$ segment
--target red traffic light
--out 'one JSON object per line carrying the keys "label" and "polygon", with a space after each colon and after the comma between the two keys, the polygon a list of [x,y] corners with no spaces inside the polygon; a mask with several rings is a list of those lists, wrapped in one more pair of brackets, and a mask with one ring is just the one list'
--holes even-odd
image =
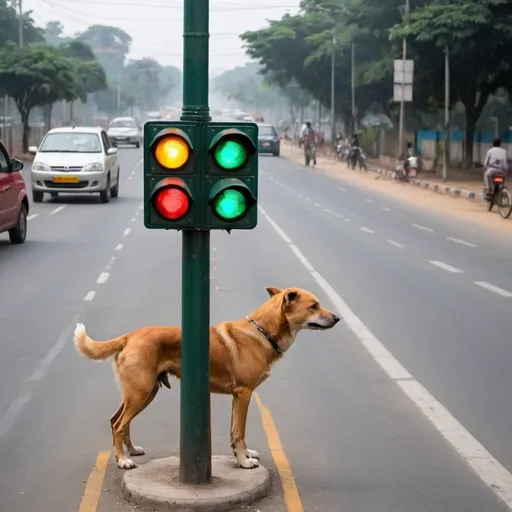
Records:
{"label": "red traffic light", "polygon": [[178,220],[186,215],[190,207],[190,199],[184,190],[174,187],[166,187],[158,191],[154,199],[154,205],[156,210],[160,216],[167,220]]}

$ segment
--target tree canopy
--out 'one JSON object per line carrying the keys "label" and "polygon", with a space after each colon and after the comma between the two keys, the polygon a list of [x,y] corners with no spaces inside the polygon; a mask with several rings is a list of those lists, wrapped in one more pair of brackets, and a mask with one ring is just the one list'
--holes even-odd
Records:
{"label": "tree canopy", "polygon": [[393,59],[401,58],[402,38],[406,36],[408,43],[408,57],[415,60],[414,103],[407,106],[410,120],[415,120],[417,129],[425,115],[436,113],[444,103],[444,50],[448,47],[451,59],[450,108],[461,101],[466,113],[466,158],[471,161],[473,133],[479,118],[490,97],[502,88],[511,89],[512,54],[509,50],[512,40],[512,26],[509,21],[512,14],[512,2],[505,0],[410,0],[410,14],[403,15],[403,0],[304,0],[301,5],[302,11],[296,15],[285,15],[279,20],[270,21],[266,28],[241,34],[249,55],[257,60],[267,78],[282,85],[295,82],[326,106],[330,106],[331,58],[333,51],[335,56],[336,101],[335,106],[337,115],[350,122],[351,118],[351,50],[354,44],[357,117],[361,118],[366,113],[384,113],[396,124],[398,107],[393,101]]}

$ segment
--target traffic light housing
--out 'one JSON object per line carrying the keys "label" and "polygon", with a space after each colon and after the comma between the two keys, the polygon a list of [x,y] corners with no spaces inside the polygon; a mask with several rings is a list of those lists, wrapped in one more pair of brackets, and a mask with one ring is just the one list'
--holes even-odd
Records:
{"label": "traffic light housing", "polygon": [[257,147],[258,133],[258,126],[254,123],[242,123],[210,122],[207,127],[208,160],[206,168],[204,195],[206,194],[207,203],[205,225],[205,229],[254,229],[257,224],[258,159]]}
{"label": "traffic light housing", "polygon": [[180,121],[176,122],[158,121],[144,124],[144,223],[146,228],[153,229],[193,229],[197,227],[200,221],[199,211],[195,206],[198,195],[198,178],[195,174],[195,154],[193,141],[197,139],[197,129],[194,123]]}

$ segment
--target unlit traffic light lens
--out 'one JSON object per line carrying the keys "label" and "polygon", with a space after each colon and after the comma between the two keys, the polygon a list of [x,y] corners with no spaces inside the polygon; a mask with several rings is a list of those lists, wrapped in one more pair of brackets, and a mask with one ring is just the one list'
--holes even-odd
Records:
{"label": "unlit traffic light lens", "polygon": [[160,165],[167,169],[174,170],[181,168],[187,161],[189,157],[190,151],[189,147],[186,141],[180,137],[176,136],[169,136],[161,139],[157,144],[155,150],[155,157]]}
{"label": "unlit traffic light lens", "polygon": [[247,199],[243,193],[234,189],[227,189],[218,194],[213,201],[213,206],[214,210],[218,216],[225,220],[235,220],[243,216],[247,210]]}
{"label": "unlit traffic light lens", "polygon": [[241,143],[235,140],[224,140],[217,145],[214,152],[215,159],[218,164],[225,169],[230,170],[235,170],[245,164],[248,158],[248,152],[245,146]]}
{"label": "unlit traffic light lens", "polygon": [[176,188],[165,188],[159,192],[155,199],[155,207],[159,214],[166,219],[171,220],[179,220],[188,212],[190,204],[189,198],[183,190]]}

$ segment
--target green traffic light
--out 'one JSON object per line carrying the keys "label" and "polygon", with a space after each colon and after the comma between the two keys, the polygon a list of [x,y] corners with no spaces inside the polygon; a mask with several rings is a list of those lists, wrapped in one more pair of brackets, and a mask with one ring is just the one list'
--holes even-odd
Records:
{"label": "green traffic light", "polygon": [[215,147],[214,156],[216,161],[222,168],[229,170],[235,170],[245,164],[248,158],[248,152],[245,145],[235,140],[226,140],[221,142]]}
{"label": "green traffic light", "polygon": [[216,196],[213,202],[213,207],[216,214],[224,220],[235,220],[243,216],[247,210],[247,199],[243,193],[234,189],[226,189]]}

